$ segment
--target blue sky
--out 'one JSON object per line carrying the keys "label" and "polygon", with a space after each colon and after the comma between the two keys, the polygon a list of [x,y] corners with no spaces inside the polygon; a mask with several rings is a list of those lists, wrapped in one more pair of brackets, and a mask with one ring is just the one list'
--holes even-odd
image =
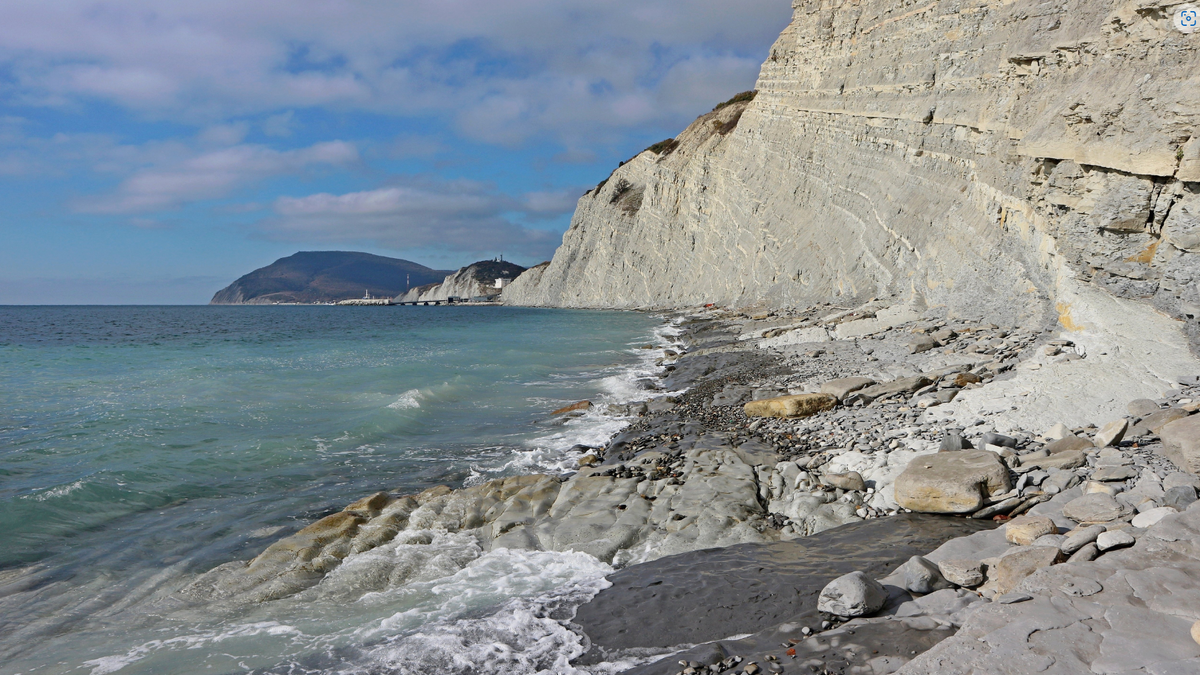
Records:
{"label": "blue sky", "polygon": [[415,1],[287,0],[177,2],[169,0],[5,0],[0,5],[0,304],[81,303],[203,303],[237,276],[299,250],[362,250],[450,269],[499,254],[526,266],[551,257],[580,194],[637,151],[676,132],[716,103],[753,86],[759,66],[792,12],[787,0],[611,0]]}

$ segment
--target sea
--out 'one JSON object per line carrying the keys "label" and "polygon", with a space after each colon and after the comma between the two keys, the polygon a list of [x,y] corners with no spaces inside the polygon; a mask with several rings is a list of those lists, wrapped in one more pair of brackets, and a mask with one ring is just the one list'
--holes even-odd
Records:
{"label": "sea", "polygon": [[[576,669],[569,662],[587,647],[566,625],[579,605],[607,586],[608,565],[581,552],[483,551],[468,533],[405,532],[385,546],[349,557],[309,593],[268,602],[216,609],[179,603],[175,591],[218,564],[251,558],[284,536],[377,490],[409,495],[439,484],[459,488],[512,474],[573,472],[582,445],[601,445],[630,420],[608,413],[608,404],[646,399],[655,393],[644,388],[677,330],[669,321],[648,314],[493,307],[363,307],[295,306],[90,307],[0,307],[0,675],[111,674],[608,673],[637,664],[639,656]],[[416,570],[408,582],[363,592],[354,575],[371,573],[380,555]],[[550,411],[585,398],[597,404],[581,418],[554,418]]]}

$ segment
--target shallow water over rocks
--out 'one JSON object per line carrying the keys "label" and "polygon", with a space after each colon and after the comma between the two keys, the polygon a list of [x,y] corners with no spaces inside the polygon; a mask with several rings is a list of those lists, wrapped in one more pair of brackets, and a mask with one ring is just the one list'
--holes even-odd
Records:
{"label": "shallow water over rocks", "polygon": [[948,540],[994,527],[990,521],[918,514],[901,515],[852,523],[796,540],[766,544],[746,544],[689,552],[627,567],[608,576],[613,585],[579,608],[574,621],[591,640],[592,649],[581,660],[601,660],[626,649],[663,649],[763,631],[784,622],[817,627],[821,622],[817,612],[817,595],[830,580],[856,569],[881,579],[914,555],[924,554]]}

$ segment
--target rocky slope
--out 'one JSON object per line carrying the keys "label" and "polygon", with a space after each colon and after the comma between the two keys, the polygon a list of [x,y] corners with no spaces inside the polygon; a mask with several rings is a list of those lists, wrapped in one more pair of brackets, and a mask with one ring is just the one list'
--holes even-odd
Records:
{"label": "rocky slope", "polygon": [[526,268],[505,261],[489,260],[477,262],[462,268],[447,276],[439,283],[432,283],[413,288],[395,298],[395,302],[434,301],[443,301],[453,297],[465,299],[496,296],[502,291],[494,285],[497,279],[516,279]]}
{"label": "rocky slope", "polygon": [[[1070,0],[1061,4],[941,0],[925,3],[801,2],[761,70],[756,98],[703,115],[675,140],[640,153],[581,199],[572,224],[550,266],[527,272],[505,292],[506,303],[582,307],[674,307],[700,304],[794,306],[832,299],[847,307],[875,297],[897,296],[967,316],[1022,323],[1058,318],[1068,330],[1149,321],[1173,334],[1196,329],[1200,300],[1200,100],[1196,84],[1200,36],[1179,34],[1172,26],[1170,0]],[[1150,305],[1174,319],[1165,322]]]}
{"label": "rocky slope", "polygon": [[215,294],[210,304],[260,304],[329,302],[362,297],[365,290],[376,297],[389,297],[405,291],[407,287],[426,284],[441,278],[449,272],[429,268],[409,261],[356,252],[324,251],[320,252],[299,252],[243,276]]}

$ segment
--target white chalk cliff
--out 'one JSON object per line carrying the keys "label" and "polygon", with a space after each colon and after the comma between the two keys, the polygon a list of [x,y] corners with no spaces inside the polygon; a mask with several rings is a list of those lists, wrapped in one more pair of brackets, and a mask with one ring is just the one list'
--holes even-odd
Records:
{"label": "white chalk cliff", "polygon": [[[680,307],[712,302],[722,305],[792,305],[821,300],[916,294],[931,306],[1016,319],[1038,315],[1063,299],[1065,277],[1105,289],[1113,296],[1151,301],[1178,320],[1200,311],[1200,60],[1200,35],[1185,35],[1172,28],[1170,1],[944,2],[796,2],[794,18],[762,67],[755,99],[702,116],[684,131],[671,151],[643,151],[583,198],[552,264],[528,272],[504,293],[508,303],[576,307]],[[1069,301],[1058,310],[1070,322]]]}
{"label": "white chalk cliff", "polygon": [[413,288],[393,299],[397,302],[420,302],[443,301],[453,298],[469,300],[473,298],[497,296],[502,290],[495,284],[498,279],[512,280],[526,270],[522,267],[505,261],[492,260],[477,262],[462,268],[449,275],[440,283],[429,284]]}
{"label": "white chalk cliff", "polygon": [[801,306],[830,299],[844,306],[888,296],[966,316],[1025,323],[1057,319],[1096,355],[1138,357],[1158,370],[1137,374],[1146,395],[1170,386],[1175,376],[1198,371],[1185,335],[1196,336],[1200,308],[1200,34],[1185,35],[1173,28],[1171,0],[1068,0],[1062,3],[934,0],[930,2],[796,1],[794,17],[763,64],[753,101],[732,104],[696,119],[671,146],[641,152],[583,198],[552,264],[527,271],[503,293],[508,304],[619,308],[670,308],[712,303],[722,306]]}

